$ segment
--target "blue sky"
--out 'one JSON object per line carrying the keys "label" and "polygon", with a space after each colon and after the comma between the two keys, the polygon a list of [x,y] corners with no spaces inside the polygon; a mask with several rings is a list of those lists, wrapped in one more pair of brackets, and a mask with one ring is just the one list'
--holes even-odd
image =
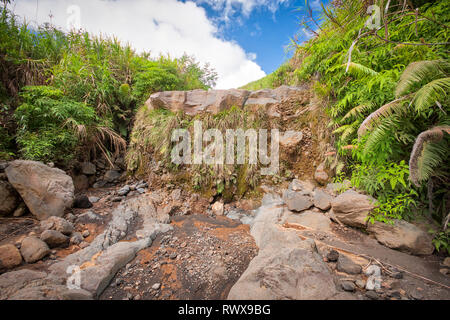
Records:
{"label": "blue sky", "polygon": [[[264,72],[268,74],[274,71],[284,62],[292,56],[292,50],[287,50],[292,38],[296,35],[302,36],[302,40],[307,39],[307,35],[301,31],[300,23],[301,19],[306,13],[305,4],[305,0],[290,0],[278,5],[275,12],[266,6],[261,6],[256,8],[247,16],[238,10],[230,17],[228,22],[221,21],[221,12],[216,11],[210,4],[201,2],[198,4],[206,9],[208,17],[212,18],[221,28],[222,35],[226,40],[235,41],[248,53],[255,53],[256,57],[255,61],[260,65]],[[313,10],[316,19],[320,13],[318,1],[310,1],[310,6]],[[322,1],[325,5],[329,0]]]}
{"label": "blue sky", "polygon": [[[86,30],[94,35],[113,36],[124,42],[128,43],[138,52],[151,52],[154,57],[163,54],[178,57],[186,53],[196,57],[202,64],[209,63],[215,68],[219,76],[216,89],[236,88],[263,77],[272,72],[287,59],[285,47],[293,36],[300,30],[299,17],[305,14],[305,0],[83,0],[15,0],[10,7],[16,14],[26,19],[28,23],[38,25],[48,22],[61,29],[67,31],[73,28]],[[320,9],[319,0],[310,0],[311,8]],[[302,11],[295,11],[302,7]]]}

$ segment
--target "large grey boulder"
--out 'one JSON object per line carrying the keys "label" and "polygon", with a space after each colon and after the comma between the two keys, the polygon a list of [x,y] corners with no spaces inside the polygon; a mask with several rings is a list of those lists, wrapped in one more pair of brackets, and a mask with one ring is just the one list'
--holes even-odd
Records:
{"label": "large grey boulder", "polygon": [[288,190],[284,192],[284,199],[290,211],[301,212],[310,208],[313,206],[313,202],[309,192],[296,192]]}
{"label": "large grey boulder", "polygon": [[228,300],[257,300],[304,299],[331,299],[337,295],[337,290],[333,281],[333,276],[318,253],[314,241],[310,240],[301,240],[295,231],[283,229],[280,225],[285,222],[287,212],[281,205],[283,200],[275,195],[265,195],[262,201],[263,206],[258,209],[254,222],[251,228],[251,232],[259,249],[259,253],[250,263],[247,269],[230,291]]}
{"label": "large grey boulder", "polygon": [[430,235],[416,226],[403,220],[398,220],[392,225],[376,221],[373,225],[369,223],[368,227],[368,231],[374,234],[377,240],[382,244],[390,248],[395,249],[416,255],[429,255],[433,253],[434,249]]}
{"label": "large grey boulder", "polygon": [[40,162],[17,160],[10,163],[5,171],[9,181],[19,193],[33,215],[42,220],[52,216],[63,216],[66,209],[71,208],[74,200],[74,187],[72,178],[63,171],[56,168],[51,168]]}
{"label": "large grey boulder", "polygon": [[12,214],[17,207],[20,201],[19,195],[17,193],[9,182],[0,180],[0,216],[3,216]]}
{"label": "large grey boulder", "polygon": [[352,190],[348,190],[337,197],[331,202],[332,210],[335,215],[341,222],[350,226],[357,227],[365,227],[367,223],[367,218],[369,214],[375,207],[375,199]]}
{"label": "large grey boulder", "polygon": [[40,239],[46,243],[50,248],[60,247],[64,247],[68,245],[69,243],[70,238],[66,236],[60,232],[55,230],[46,230],[41,234]]}
{"label": "large grey boulder", "polygon": [[310,228],[314,230],[324,232],[328,232],[326,233],[332,232],[331,224],[332,224],[331,220],[323,214],[319,212],[309,211],[305,211],[300,214],[290,214],[287,216],[286,223],[299,224],[305,227]]}

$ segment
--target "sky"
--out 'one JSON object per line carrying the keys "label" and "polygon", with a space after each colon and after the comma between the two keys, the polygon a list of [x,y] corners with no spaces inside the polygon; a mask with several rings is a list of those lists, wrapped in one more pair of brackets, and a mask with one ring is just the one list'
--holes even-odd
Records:
{"label": "sky", "polygon": [[[128,42],[137,52],[150,51],[153,55],[168,54],[172,57],[178,57],[186,53],[194,56],[203,64],[208,62],[218,73],[217,89],[225,89],[236,88],[263,77],[277,69],[293,53],[286,50],[291,38],[298,33],[301,40],[305,40],[310,36],[309,32],[303,32],[299,24],[300,17],[306,14],[305,0],[15,0],[10,7],[15,14],[26,19],[28,23],[37,24],[48,22],[63,30],[74,27],[83,29],[95,35],[115,36],[123,42]],[[310,6],[317,13],[320,8],[320,0],[309,0]]]}

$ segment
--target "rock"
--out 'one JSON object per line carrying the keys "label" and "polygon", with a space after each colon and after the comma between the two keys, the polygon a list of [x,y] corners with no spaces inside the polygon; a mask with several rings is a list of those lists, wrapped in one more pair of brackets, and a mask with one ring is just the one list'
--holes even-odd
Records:
{"label": "rock", "polygon": [[78,245],[84,241],[82,234],[78,232],[74,232],[71,237],[70,240],[70,244],[73,245]]}
{"label": "rock", "polygon": [[285,222],[290,223],[299,224],[305,227],[307,227],[317,231],[328,232],[332,232],[331,224],[331,220],[327,217],[321,213],[310,211],[305,211],[300,214],[289,214]]}
{"label": "rock", "polygon": [[152,287],[153,290],[158,290],[160,287],[161,286],[160,283],[155,283]]}
{"label": "rock", "polygon": [[381,289],[381,285],[382,281],[381,276],[381,270],[379,266],[375,265],[371,265],[366,269],[365,274],[370,277],[367,279],[366,286],[366,290],[377,290]]}
{"label": "rock", "polygon": [[322,190],[318,189],[316,189],[314,193],[314,206],[324,211],[328,211],[331,207],[331,202],[333,199],[333,197],[327,193]]}
{"label": "rock", "polygon": [[212,209],[212,210],[215,215],[222,216],[224,213],[224,204],[221,202],[217,202],[213,204]]}
{"label": "rock", "polygon": [[4,216],[12,214],[19,204],[20,200],[18,193],[15,191],[13,187],[9,182],[0,180],[0,216]]}
{"label": "rock", "polygon": [[88,177],[85,175],[77,175],[73,177],[73,181],[74,187],[75,192],[80,192],[85,191],[90,188],[88,187],[90,186]]}
{"label": "rock", "polygon": [[336,267],[338,271],[344,272],[348,274],[360,274],[362,270],[361,266],[355,263],[349,258],[344,255],[340,254],[338,259]]}
{"label": "rock", "polygon": [[120,196],[126,196],[131,190],[130,191],[130,187],[131,186],[127,185],[122,188],[118,190],[117,194]]}
{"label": "rock", "polygon": [[93,206],[89,199],[86,195],[79,195],[75,197],[74,204],[74,208],[87,209],[92,207]]}
{"label": "rock", "polygon": [[55,230],[60,232],[65,235],[69,235],[73,232],[74,228],[73,224],[66,220],[62,218],[58,217],[51,217],[43,221],[41,221],[40,227],[42,231],[51,230]]}
{"label": "rock", "polygon": [[286,203],[288,207],[291,211],[301,212],[310,208],[313,206],[313,203],[311,199],[312,198],[307,195],[303,195],[303,193],[299,192],[288,192],[286,195]]}
{"label": "rock", "polygon": [[94,204],[95,203],[99,202],[100,198],[98,197],[92,196],[88,198],[90,202]]}
{"label": "rock", "polygon": [[121,177],[121,173],[119,171],[115,170],[109,170],[105,173],[104,178],[105,181],[110,183],[115,182]]}
{"label": "rock", "polygon": [[374,234],[377,241],[390,248],[399,250],[408,253],[416,255],[429,255],[433,253],[434,247],[432,243],[432,239],[429,234],[414,225],[403,220],[396,220],[393,225],[383,223],[377,221],[373,224],[368,224],[368,231]]}
{"label": "rock", "polygon": [[450,268],[450,257],[446,257],[443,262],[443,265]]}
{"label": "rock", "polygon": [[74,186],[71,177],[61,170],[56,168],[51,168],[39,162],[31,161],[15,160],[5,170],[9,181],[19,193],[33,215],[39,219],[44,220],[52,216],[63,216],[65,210],[71,208],[74,200]]}
{"label": "rock", "polygon": [[87,223],[97,223],[102,220],[102,217],[98,215],[92,211],[88,211],[84,213],[79,215],[76,221],[78,223],[86,224]]}
{"label": "rock", "polygon": [[189,115],[195,115],[204,112],[215,114],[228,109],[232,107],[233,105],[242,108],[248,96],[248,91],[244,90],[230,89],[232,90],[211,90],[207,91],[203,90],[181,91],[175,91],[159,92],[151,95],[146,105],[150,110],[155,109],[162,108],[170,110],[174,112],[182,111]]}
{"label": "rock", "polygon": [[366,281],[359,279],[355,281],[356,286],[360,288],[360,289],[364,289],[366,285]]}
{"label": "rock", "polygon": [[90,234],[89,230],[84,230],[82,234],[83,237],[86,238],[90,236]]}
{"label": "rock", "polygon": [[103,188],[107,183],[107,182],[103,180],[98,180],[100,181],[95,182],[93,186],[93,188]]}
{"label": "rock", "polygon": [[94,175],[96,172],[96,165],[90,162],[83,162],[81,165],[81,172],[85,175]]}
{"label": "rock", "polygon": [[9,163],[7,162],[2,162],[4,161],[0,162],[0,172],[4,172],[5,170],[9,165]]}
{"label": "rock", "polygon": [[365,294],[366,297],[371,300],[378,300],[379,298],[378,294],[374,291],[367,291]]}
{"label": "rock", "polygon": [[27,208],[24,202],[20,203],[18,207],[14,210],[13,215],[13,217],[20,217],[24,215],[26,213],[27,209]]}
{"label": "rock", "polygon": [[334,214],[341,222],[350,226],[357,227],[365,227],[367,223],[367,219],[368,215],[375,207],[375,200],[372,198],[354,191],[353,190],[349,190],[336,197],[331,203],[332,209]]}
{"label": "rock", "polygon": [[136,191],[140,194],[143,194],[147,191],[146,190],[142,188],[138,188]]}
{"label": "rock", "polygon": [[354,292],[355,290],[355,284],[353,282],[347,281],[342,281],[341,284],[342,289],[345,291],[350,292]]}
{"label": "rock", "polygon": [[120,202],[124,199],[121,197],[114,197],[110,200],[113,202]]}
{"label": "rock", "polygon": [[22,256],[27,263],[34,263],[40,260],[50,253],[50,250],[47,244],[43,241],[35,237],[26,237],[22,242],[20,251]]}
{"label": "rock", "polygon": [[0,246],[0,271],[13,268],[20,265],[22,262],[22,257],[17,247],[11,244],[8,244]]}
{"label": "rock", "polygon": [[40,239],[46,243],[50,248],[63,247],[67,246],[68,245],[70,240],[69,237],[68,237],[64,235],[60,232],[55,230],[46,230],[41,234]]}
{"label": "rock", "polygon": [[262,200],[263,206],[259,208],[251,228],[251,233],[259,249],[258,255],[251,261],[247,269],[231,289],[228,296],[228,300],[271,300],[290,299],[297,300],[316,299],[321,300],[330,299],[338,294],[333,280],[333,276],[321,257],[318,253],[314,240],[301,240],[295,231],[283,229],[278,225],[283,221],[282,217],[285,209],[279,205],[283,201],[275,195],[270,196],[266,195]]}
{"label": "rock", "polygon": [[325,165],[326,164],[322,163],[317,168],[314,175],[315,180],[320,184],[323,185],[327,184],[328,180],[329,180],[329,176],[325,170]]}
{"label": "rock", "polygon": [[337,250],[332,249],[332,250],[328,252],[327,257],[328,261],[332,262],[336,262],[338,260],[339,256],[339,252],[335,251]]}
{"label": "rock", "polygon": [[448,275],[450,272],[450,270],[446,268],[443,268],[439,269],[439,272],[444,275]]}
{"label": "rock", "polygon": [[289,188],[289,190],[294,191],[303,191],[311,193],[314,191],[315,187],[315,186],[312,182],[308,181],[303,181],[296,179],[295,179],[290,183]]}
{"label": "rock", "polygon": [[287,131],[281,136],[280,137],[279,142],[282,147],[295,151],[295,148],[299,145],[303,138],[303,134],[302,132],[294,131]]}

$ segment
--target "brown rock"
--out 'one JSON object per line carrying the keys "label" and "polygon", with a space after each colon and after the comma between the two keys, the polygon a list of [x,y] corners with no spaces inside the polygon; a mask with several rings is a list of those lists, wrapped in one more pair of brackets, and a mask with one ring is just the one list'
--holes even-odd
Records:
{"label": "brown rock", "polygon": [[40,239],[46,243],[51,248],[60,247],[64,247],[68,245],[70,240],[70,238],[64,235],[60,232],[55,230],[46,230],[41,234]]}
{"label": "brown rock", "polygon": [[6,181],[0,180],[0,216],[3,216],[12,214],[16,208],[20,201],[19,195],[18,194],[10,183]]}
{"label": "brown rock", "polygon": [[22,242],[20,251],[24,259],[28,263],[32,263],[36,262],[40,260],[50,253],[50,249],[45,242],[35,237],[26,237]]}
{"label": "brown rock", "polygon": [[0,270],[10,269],[20,265],[22,262],[22,257],[18,249],[14,245],[10,244],[8,244],[0,246]]}
{"label": "brown rock", "polygon": [[350,226],[359,227],[365,227],[367,223],[367,219],[368,215],[375,207],[375,200],[368,196],[359,193],[352,190],[348,190],[337,197],[331,202],[332,209],[334,214],[341,222],[346,224]]}

